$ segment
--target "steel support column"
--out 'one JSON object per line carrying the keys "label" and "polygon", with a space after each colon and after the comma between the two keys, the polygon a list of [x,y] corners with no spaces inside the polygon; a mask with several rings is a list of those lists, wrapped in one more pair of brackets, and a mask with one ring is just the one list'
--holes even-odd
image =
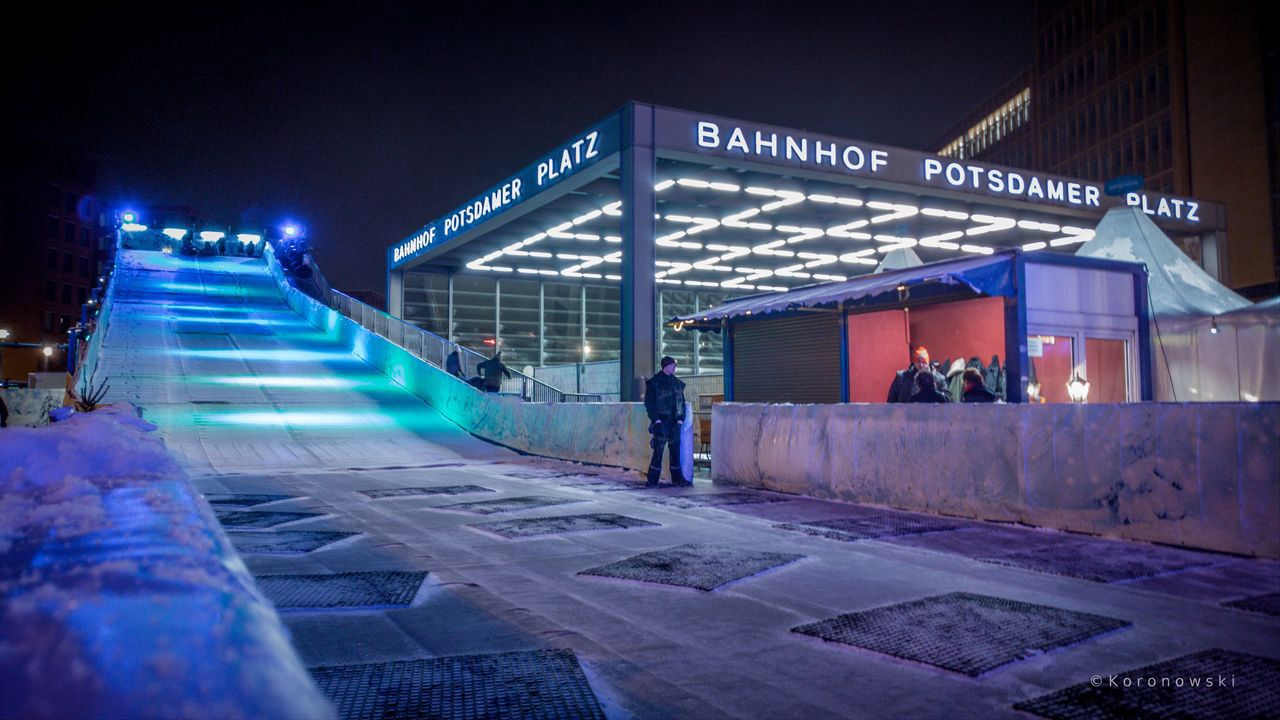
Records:
{"label": "steel support column", "polygon": [[619,389],[622,402],[639,401],[643,396],[644,380],[654,373],[657,328],[655,266],[655,197],[656,159],[653,137],[653,108],[633,104],[624,109],[622,116],[621,182],[622,216],[621,316],[620,329],[621,347]]}
{"label": "steel support column", "polygon": [[403,297],[404,293],[404,270],[390,270],[387,274],[387,284],[386,288],[387,308],[389,314],[395,317],[403,319],[404,315]]}

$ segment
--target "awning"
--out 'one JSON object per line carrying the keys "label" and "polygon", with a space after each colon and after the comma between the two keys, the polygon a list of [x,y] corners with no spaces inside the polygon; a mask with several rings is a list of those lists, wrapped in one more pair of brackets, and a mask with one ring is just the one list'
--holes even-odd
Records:
{"label": "awning", "polygon": [[981,294],[991,296],[1012,296],[1015,292],[1013,285],[1013,252],[1005,252],[963,259],[938,262],[900,270],[861,276],[846,281],[807,286],[786,292],[753,295],[732,300],[718,307],[675,318],[669,322],[692,325],[717,325],[723,319],[749,315],[755,316],[804,308],[828,306],[843,302],[897,291],[899,286],[913,287],[926,283],[964,285]]}

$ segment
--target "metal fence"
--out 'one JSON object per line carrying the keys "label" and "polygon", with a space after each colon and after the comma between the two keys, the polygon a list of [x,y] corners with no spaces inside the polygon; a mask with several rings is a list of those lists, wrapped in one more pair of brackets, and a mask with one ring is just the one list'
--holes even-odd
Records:
{"label": "metal fence", "polygon": [[[384,338],[415,356],[439,368],[446,368],[446,359],[454,346],[450,341],[366,304],[341,292],[325,286],[324,291],[330,307],[368,330]],[[519,397],[530,402],[603,402],[600,394],[564,392],[550,385],[508,367],[511,377],[503,377],[500,393]],[[462,373],[464,380],[478,375],[478,365],[488,359],[480,353],[459,346]]]}

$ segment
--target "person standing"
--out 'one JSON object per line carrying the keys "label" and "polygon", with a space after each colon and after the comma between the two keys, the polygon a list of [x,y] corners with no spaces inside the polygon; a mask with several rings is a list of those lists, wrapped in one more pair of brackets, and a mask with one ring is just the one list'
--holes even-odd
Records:
{"label": "person standing", "polygon": [[951,403],[950,397],[941,390],[933,373],[920,372],[915,375],[915,384],[918,391],[906,402],[913,403]]}
{"label": "person standing", "polygon": [[646,486],[657,486],[660,477],[664,444],[669,454],[669,464],[672,484],[676,486],[687,486],[693,484],[683,476],[680,464],[680,439],[681,425],[685,420],[684,382],[675,377],[676,361],[667,355],[660,360],[660,371],[647,381],[645,387],[644,404],[650,423],[652,457],[648,468]]}
{"label": "person standing", "polygon": [[967,403],[995,403],[997,399],[996,394],[986,387],[982,371],[971,367],[964,370],[964,380],[962,400]]}
{"label": "person standing", "polygon": [[462,366],[460,350],[458,346],[454,345],[452,350],[446,358],[446,372],[451,375],[460,379],[465,379]]}
{"label": "person standing", "polygon": [[905,370],[897,372],[889,390],[886,402],[891,403],[910,402],[919,391],[920,385],[917,381],[917,376],[921,374],[928,374],[934,377],[934,387],[950,401],[950,396],[946,388],[945,378],[937,371],[931,367],[929,354],[927,349],[922,346],[917,347],[913,355],[912,366]]}
{"label": "person standing", "polygon": [[479,364],[477,368],[482,377],[485,391],[489,393],[496,393],[500,392],[503,377],[512,378],[510,371],[501,360],[502,353],[498,350],[493,357]]}

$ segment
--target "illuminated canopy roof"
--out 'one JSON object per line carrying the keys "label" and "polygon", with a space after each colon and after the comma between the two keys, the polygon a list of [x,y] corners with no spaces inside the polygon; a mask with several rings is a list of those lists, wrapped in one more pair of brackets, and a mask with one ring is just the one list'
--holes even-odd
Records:
{"label": "illuminated canopy roof", "polygon": [[[1169,234],[1200,234],[1221,228],[1221,206],[1150,193],[1108,198],[1098,183],[949,159],[914,151],[663,108],[653,108],[652,141],[656,157],[655,278],[660,287],[711,288],[752,293],[778,291],[819,282],[838,282],[874,271],[888,253],[909,247],[927,263],[956,258],[988,256],[1003,249],[1072,251],[1093,236],[1093,227],[1108,207],[1129,203],[1145,208]],[[575,136],[531,165],[389,249],[388,270],[429,269],[504,277],[607,283],[620,281],[623,212],[619,156],[625,147],[619,112]]]}

